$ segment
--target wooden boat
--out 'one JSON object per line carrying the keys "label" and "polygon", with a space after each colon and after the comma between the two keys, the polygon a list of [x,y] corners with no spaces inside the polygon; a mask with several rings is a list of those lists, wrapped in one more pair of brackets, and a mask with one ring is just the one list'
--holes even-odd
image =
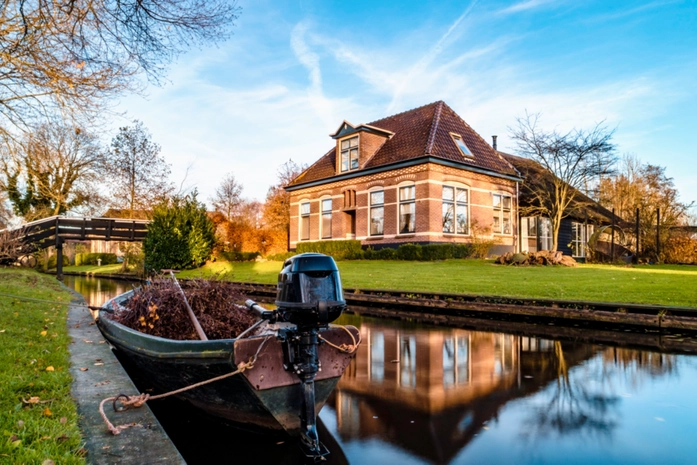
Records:
{"label": "wooden boat", "polygon": [[[260,311],[260,317],[272,320],[266,327],[251,336],[217,340],[172,340],[145,334],[127,327],[109,318],[108,313],[118,307],[122,308],[135,291],[130,291],[107,302],[97,318],[97,325],[104,336],[114,348],[140,371],[140,375],[159,393],[169,392],[236,371],[240,364],[255,359],[254,367],[235,375],[176,395],[205,412],[250,430],[274,433],[286,433],[304,439],[307,456],[323,456],[315,427],[316,415],[324,404],[353,357],[355,350],[348,353],[337,348],[357,345],[360,332],[353,326],[333,326],[324,321],[319,324],[308,324],[307,313],[302,313],[305,319],[299,319],[296,306],[291,309],[292,316],[270,311]],[[316,351],[309,363],[301,363],[299,354],[312,351]],[[300,344],[299,340],[315,333],[314,343]],[[309,367],[315,366],[315,373],[301,373]],[[330,318],[335,319],[339,314],[333,313]],[[323,312],[326,317],[326,300]]]}

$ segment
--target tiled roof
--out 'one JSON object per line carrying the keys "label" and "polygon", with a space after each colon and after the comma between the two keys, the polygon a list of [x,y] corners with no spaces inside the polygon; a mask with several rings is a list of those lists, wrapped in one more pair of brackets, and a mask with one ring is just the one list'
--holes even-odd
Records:
{"label": "tiled roof", "polygon": [[[417,159],[428,156],[453,162],[478,169],[509,176],[519,176],[514,168],[505,160],[478,134],[443,101],[439,101],[424,106],[369,123],[367,125],[393,132],[394,136],[387,140],[360,170],[350,172],[357,174],[364,170],[386,166],[394,163]],[[291,183],[289,187],[330,178],[336,176],[336,149],[335,146]],[[459,134],[472,153],[474,157],[465,157],[451,137],[451,133]]]}

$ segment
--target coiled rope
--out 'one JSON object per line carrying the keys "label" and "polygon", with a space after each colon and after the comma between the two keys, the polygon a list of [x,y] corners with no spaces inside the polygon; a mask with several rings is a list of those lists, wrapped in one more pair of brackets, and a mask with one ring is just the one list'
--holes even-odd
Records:
{"label": "coiled rope", "polygon": [[349,345],[345,344],[337,345],[329,341],[320,335],[318,335],[318,338],[330,346],[340,351],[345,353],[352,354],[355,352],[362,341],[362,337],[360,331],[358,333],[358,341],[353,334],[346,326],[340,325],[330,325],[330,327],[336,328],[340,328],[348,333],[352,340],[353,344]]}

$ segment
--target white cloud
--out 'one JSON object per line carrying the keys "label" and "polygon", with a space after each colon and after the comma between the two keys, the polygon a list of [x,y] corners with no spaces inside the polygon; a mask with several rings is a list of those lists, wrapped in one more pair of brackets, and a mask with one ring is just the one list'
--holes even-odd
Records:
{"label": "white cloud", "polygon": [[520,2],[516,3],[504,9],[499,11],[499,14],[510,14],[517,13],[534,9],[555,2],[555,0],[527,0]]}

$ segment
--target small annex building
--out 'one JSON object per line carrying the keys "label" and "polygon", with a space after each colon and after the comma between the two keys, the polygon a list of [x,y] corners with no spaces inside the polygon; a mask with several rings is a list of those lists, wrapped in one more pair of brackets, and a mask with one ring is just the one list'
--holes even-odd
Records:
{"label": "small annex building", "polygon": [[354,125],[345,120],[331,137],[334,141],[330,149],[286,187],[290,195],[290,249],[294,250],[301,241],[356,239],[373,248],[396,247],[401,244],[469,243],[475,235],[494,237],[498,245],[490,252],[496,254],[519,249],[517,197],[521,176],[511,164],[495,150],[443,101],[430,104],[366,124]]}

